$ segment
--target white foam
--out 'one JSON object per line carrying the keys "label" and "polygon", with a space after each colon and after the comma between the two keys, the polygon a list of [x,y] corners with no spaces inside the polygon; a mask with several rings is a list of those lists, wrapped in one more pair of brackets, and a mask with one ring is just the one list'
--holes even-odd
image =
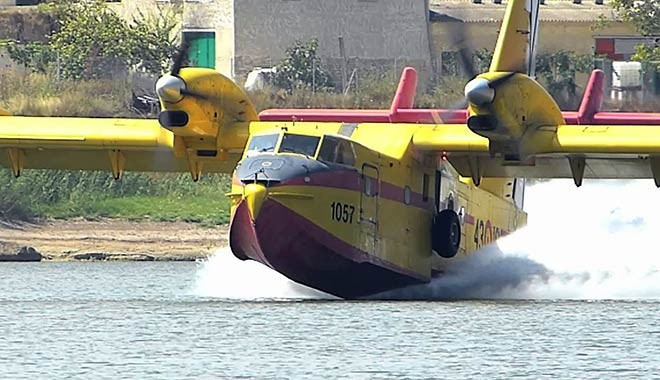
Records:
{"label": "white foam", "polygon": [[556,180],[536,185],[529,189],[528,205],[525,210],[529,212],[528,227],[498,242],[499,248],[508,255],[524,256],[545,266],[551,275],[544,281],[532,281],[528,286],[509,293],[511,297],[589,299],[660,299],[660,251],[658,244],[660,229],[660,192],[651,180],[617,181],[612,180],[588,181],[580,188],[575,188],[571,180]]}
{"label": "white foam", "polygon": [[232,254],[229,248],[222,248],[217,251],[206,260],[202,262],[198,271],[193,293],[199,296],[236,300],[288,300],[311,299],[324,299],[333,297],[322,292],[300,285],[262,264],[254,261],[241,261]]}
{"label": "white foam", "polygon": [[571,180],[554,180],[537,184],[528,189],[525,209],[529,214],[527,226],[489,246],[455,266],[446,275],[425,284],[378,295],[374,298],[399,299],[498,299],[502,298],[547,299],[660,299],[660,254],[657,243],[660,229],[660,192],[650,180],[621,181],[588,181],[580,188],[576,188]]}

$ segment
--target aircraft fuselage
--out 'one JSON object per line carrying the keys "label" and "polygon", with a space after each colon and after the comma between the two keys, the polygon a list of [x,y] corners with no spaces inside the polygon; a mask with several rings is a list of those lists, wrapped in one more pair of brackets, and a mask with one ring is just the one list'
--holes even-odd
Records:
{"label": "aircraft fuselage", "polygon": [[[411,125],[394,129],[391,125],[328,123],[274,123],[258,122],[251,124],[251,136],[244,156],[233,174],[230,243],[234,256],[259,261],[297,282],[343,298],[357,298],[412,284],[427,282],[435,275],[440,275],[448,264],[524,224],[525,215],[511,199],[474,187],[469,180],[459,178],[443,158],[420,160],[412,147],[412,133],[421,126]],[[432,234],[438,234],[436,215],[447,209],[455,211],[460,242],[455,253],[441,254],[433,250]],[[512,186],[513,179],[497,180],[503,191]]]}

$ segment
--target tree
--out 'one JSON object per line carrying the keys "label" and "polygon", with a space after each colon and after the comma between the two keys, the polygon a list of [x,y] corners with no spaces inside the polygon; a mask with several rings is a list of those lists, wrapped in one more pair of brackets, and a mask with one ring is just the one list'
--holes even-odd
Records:
{"label": "tree", "polygon": [[[633,24],[639,33],[645,36],[660,36],[660,1],[656,0],[612,0],[611,4],[614,9],[621,13],[623,19]],[[660,62],[660,40],[656,40],[656,42],[653,46],[643,45],[639,45],[636,49],[636,53],[632,58],[639,61],[646,62]],[[660,68],[660,64],[656,65]]]}
{"label": "tree", "polygon": [[306,43],[300,41],[296,41],[293,46],[286,50],[286,57],[281,63],[276,66],[276,71],[273,78],[273,83],[278,87],[285,89],[290,92],[297,88],[306,87],[316,90],[330,88],[330,76],[322,67],[320,61],[317,57],[318,42],[315,38]]}
{"label": "tree", "polygon": [[40,10],[50,15],[56,22],[57,28],[48,36],[46,44],[33,42],[23,45],[15,43],[9,45],[8,50],[11,58],[33,70],[44,72],[57,64],[63,77],[71,79],[90,79],[110,75],[118,69],[132,68],[160,75],[164,71],[169,60],[176,52],[174,28],[178,25],[176,8],[160,8],[157,15],[146,16],[140,12],[131,23],[123,19],[102,0],[54,0],[40,5]]}
{"label": "tree", "polygon": [[656,0],[612,0],[611,4],[614,9],[621,13],[624,20],[632,23],[639,32],[641,34],[645,36],[660,35],[660,3]]}
{"label": "tree", "polygon": [[563,50],[550,53],[541,53],[537,55],[536,66],[536,71],[537,75],[548,91],[561,105],[570,106],[577,96],[576,91],[578,87],[575,81],[577,72],[587,73],[593,68],[593,57],[589,55],[582,55]]}

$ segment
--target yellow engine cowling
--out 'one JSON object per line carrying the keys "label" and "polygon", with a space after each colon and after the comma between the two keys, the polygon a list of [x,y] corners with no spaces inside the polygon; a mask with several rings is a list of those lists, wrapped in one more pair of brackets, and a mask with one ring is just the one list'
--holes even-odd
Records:
{"label": "yellow engine cowling", "polygon": [[159,80],[156,87],[161,103],[162,111],[159,117],[160,124],[175,134],[175,151],[178,158],[187,156],[193,178],[197,179],[201,173],[203,165],[222,165],[231,170],[239,160],[249,136],[249,122],[258,120],[257,112],[244,91],[230,79],[214,70],[205,68],[182,68],[176,76],[166,75]]}
{"label": "yellow engine cowling", "polygon": [[468,127],[474,132],[489,139],[491,153],[503,154],[507,160],[522,160],[528,155],[534,153],[543,145],[548,143],[537,139],[553,138],[552,134],[537,135],[537,131],[544,126],[556,126],[564,122],[560,109],[548,92],[537,82],[523,73],[489,72],[477,76],[473,81],[474,85],[470,88],[466,86],[466,95],[476,97],[478,101],[470,101],[469,110]]}

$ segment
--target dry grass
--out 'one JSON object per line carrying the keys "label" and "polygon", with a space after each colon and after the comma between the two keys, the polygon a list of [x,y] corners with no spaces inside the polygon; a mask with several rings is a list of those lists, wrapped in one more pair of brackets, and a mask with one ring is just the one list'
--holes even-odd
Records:
{"label": "dry grass", "polygon": [[130,87],[126,82],[109,80],[77,81],[57,80],[50,75],[35,73],[28,73],[17,71],[7,71],[0,73],[0,107],[5,109],[17,115],[34,116],[61,116],[134,117],[139,116],[131,112],[131,94]]}
{"label": "dry grass", "polygon": [[[259,112],[265,109],[280,108],[324,108],[335,109],[340,108],[363,109],[389,109],[398,85],[398,78],[394,79],[390,76],[377,77],[373,76],[364,79],[359,82],[355,89],[346,94],[323,91],[313,92],[309,89],[298,89],[289,94],[285,91],[272,88],[267,88],[263,90],[247,92]],[[423,92],[423,86],[419,84],[415,102],[415,108],[455,108],[462,104],[465,78],[451,76],[443,78],[430,92]]]}
{"label": "dry grass", "polygon": [[633,100],[623,101],[613,100],[608,98],[604,99],[602,110],[626,112],[649,112],[660,113],[660,96],[653,97],[647,96],[646,98],[640,101],[631,101]]}

